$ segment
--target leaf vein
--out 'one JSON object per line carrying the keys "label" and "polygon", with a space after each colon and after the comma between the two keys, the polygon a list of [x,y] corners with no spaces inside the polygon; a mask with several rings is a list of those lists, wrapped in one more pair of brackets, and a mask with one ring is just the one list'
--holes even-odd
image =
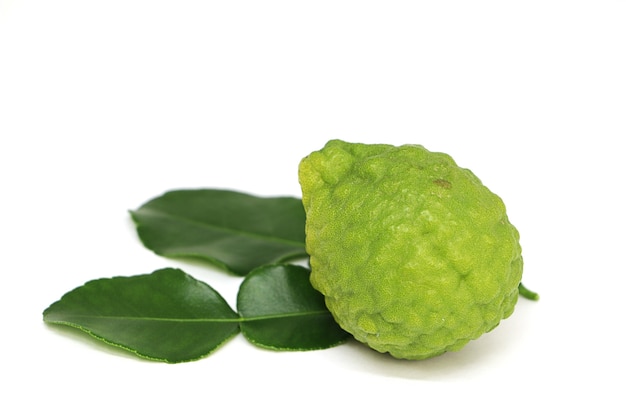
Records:
{"label": "leaf vein", "polygon": [[[171,219],[206,229],[217,230],[224,232],[228,232],[242,236],[246,236],[252,238],[280,243],[290,246],[299,247],[304,247],[304,242],[257,233],[244,232],[242,230],[225,227],[209,223],[205,223],[199,220],[190,219],[182,216],[159,210],[148,208],[141,208],[140,210],[131,212],[135,215]],[[140,225],[142,220],[137,219]]]}
{"label": "leaf vein", "polygon": [[197,323],[229,323],[268,320],[308,316],[330,315],[327,310],[318,310],[316,311],[311,311],[284,313],[270,314],[259,316],[243,316],[228,318],[179,318],[157,317],[143,317],[121,316],[93,315],[65,315],[65,320],[48,320],[52,322],[72,322],[72,320],[83,319],[87,318],[91,319],[112,320],[143,321],[166,322]]}

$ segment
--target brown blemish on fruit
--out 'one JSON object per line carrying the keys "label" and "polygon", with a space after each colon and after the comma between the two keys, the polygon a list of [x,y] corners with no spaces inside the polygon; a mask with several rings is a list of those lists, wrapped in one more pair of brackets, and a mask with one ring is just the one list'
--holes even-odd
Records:
{"label": "brown blemish on fruit", "polygon": [[445,189],[450,189],[452,186],[450,182],[444,179],[437,179],[433,181],[433,183]]}

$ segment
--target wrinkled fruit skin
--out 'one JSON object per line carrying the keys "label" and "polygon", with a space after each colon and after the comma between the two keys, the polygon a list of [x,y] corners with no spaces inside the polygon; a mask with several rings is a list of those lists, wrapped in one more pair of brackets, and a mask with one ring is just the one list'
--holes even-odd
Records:
{"label": "wrinkled fruit skin", "polygon": [[388,352],[396,358],[423,359],[460,349],[470,341],[491,330],[512,313],[517,300],[523,265],[518,230],[509,223],[502,200],[483,185],[471,171],[458,167],[451,157],[442,153],[433,153],[418,145],[368,145],[332,140],[321,150],[314,152],[302,160],[299,167],[299,176],[306,213],[306,247],[310,256],[312,285],[324,295],[328,307],[338,323],[358,340],[381,352]]}

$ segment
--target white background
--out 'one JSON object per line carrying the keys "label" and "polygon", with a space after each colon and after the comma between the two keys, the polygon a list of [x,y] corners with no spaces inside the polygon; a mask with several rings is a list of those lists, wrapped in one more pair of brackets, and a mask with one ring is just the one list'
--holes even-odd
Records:
{"label": "white background", "polygon": [[[626,1],[311,1],[0,0],[0,205],[1,307],[0,378],[3,384],[0,414],[9,416],[62,415],[284,415],[394,414],[423,415],[570,415],[623,416],[624,334],[624,163],[620,144],[626,137]],[[238,336],[206,359],[176,366],[142,360],[71,332],[43,325],[41,311],[68,291],[94,278],[145,273],[174,265],[211,284],[232,303],[240,280],[207,268],[161,258],[140,246],[127,212],[170,188],[230,188],[259,195],[300,195],[296,169],[300,159],[332,138],[369,143],[416,143],[451,154],[460,165],[471,169],[507,203],[510,220],[520,229],[525,261],[524,282],[543,297],[536,303],[521,299],[514,315],[491,332],[459,352],[420,362],[398,361],[354,343],[323,351],[280,353],[257,349]]]}

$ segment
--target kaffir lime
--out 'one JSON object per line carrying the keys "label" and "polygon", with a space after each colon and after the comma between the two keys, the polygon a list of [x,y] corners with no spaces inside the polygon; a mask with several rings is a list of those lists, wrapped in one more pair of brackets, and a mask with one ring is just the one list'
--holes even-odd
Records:
{"label": "kaffir lime", "polygon": [[423,359],[460,349],[470,341],[491,330],[512,313],[517,300],[523,265],[518,230],[509,222],[502,200],[483,185],[471,171],[461,168],[447,154],[430,152],[420,145],[368,145],[332,140],[326,146],[303,159],[299,167],[299,176],[306,215],[306,246],[311,262],[311,283],[324,295],[328,307],[338,323],[358,340],[381,352],[387,352],[398,358]]}

